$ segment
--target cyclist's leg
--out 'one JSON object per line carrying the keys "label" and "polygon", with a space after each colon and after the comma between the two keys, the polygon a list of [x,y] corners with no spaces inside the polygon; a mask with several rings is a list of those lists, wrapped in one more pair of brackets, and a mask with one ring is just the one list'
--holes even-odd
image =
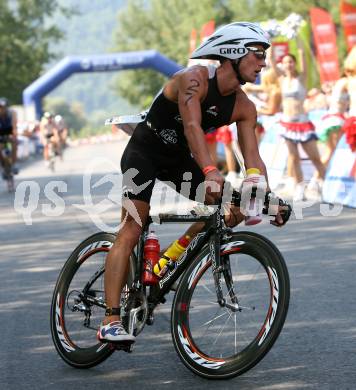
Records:
{"label": "cyclist's leg", "polygon": [[17,160],[17,135],[15,132],[11,137],[11,144],[12,152],[11,150],[12,156],[12,161],[11,159],[12,165],[16,164]]}
{"label": "cyclist's leg", "polygon": [[47,139],[46,139],[43,144],[43,155],[44,161],[48,161],[49,159],[49,143]]}
{"label": "cyclist's leg", "polygon": [[4,165],[4,161],[3,154],[2,150],[3,152],[3,144],[0,143],[0,166],[3,167]]}
{"label": "cyclist's leg", "polygon": [[[154,162],[146,152],[147,147],[138,145],[132,137],[124,152],[121,162],[121,167],[123,174],[123,178],[122,183],[124,191],[122,221],[116,240],[107,257],[105,267],[105,296],[107,308],[115,309],[119,308],[121,299],[120,293],[126,282],[130,255],[137,244],[141,233],[147,219],[149,212],[149,206],[155,179],[155,174],[156,170]],[[110,315],[105,316],[103,323],[99,330],[98,336],[101,341],[108,342],[134,341],[135,337],[127,334],[120,321],[120,316],[115,311]]]}
{"label": "cyclist's leg", "polygon": [[[129,208],[134,207],[141,221],[136,220],[138,216],[132,216],[129,210],[123,208],[123,216],[121,228],[113,245],[107,257],[105,267],[105,294],[107,307],[114,308],[118,308],[120,305],[120,294],[126,282],[130,255],[137,244],[145,222],[149,213],[149,203],[139,200],[132,200]],[[115,321],[120,320],[119,315],[112,315],[106,317],[103,322],[105,324]]]}
{"label": "cyclist's leg", "polygon": [[55,153],[55,155],[61,156],[61,142],[60,135],[58,132],[54,134],[53,141],[53,145]]}

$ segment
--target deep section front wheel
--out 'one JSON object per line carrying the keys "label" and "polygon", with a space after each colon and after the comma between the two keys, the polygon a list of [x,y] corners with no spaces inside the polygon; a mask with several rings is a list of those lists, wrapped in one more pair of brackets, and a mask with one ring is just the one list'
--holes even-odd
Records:
{"label": "deep section front wheel", "polygon": [[[113,351],[110,345],[97,342],[96,333],[101,321],[104,317],[105,308],[104,273],[105,259],[116,238],[114,234],[101,232],[91,236],[80,244],[69,257],[60,274],[53,294],[50,317],[52,338],[57,351],[63,360],[72,366],[79,368],[87,368],[97,365],[110,356]],[[128,287],[133,279],[135,262],[133,258],[130,258],[130,263],[128,281],[122,292],[121,298],[123,302],[127,298]]]}
{"label": "deep section front wheel", "polygon": [[208,246],[205,247],[185,272],[179,285],[173,303],[171,325],[173,341],[178,354],[185,365],[195,373],[206,378],[221,379],[241,375],[259,362],[271,348],[282,329],[288,310],[290,289],[288,272],[281,254],[273,243],[260,235],[248,232],[238,232],[223,240],[221,247],[221,255],[225,269],[220,278],[225,304],[218,304],[212,270],[212,264]]}

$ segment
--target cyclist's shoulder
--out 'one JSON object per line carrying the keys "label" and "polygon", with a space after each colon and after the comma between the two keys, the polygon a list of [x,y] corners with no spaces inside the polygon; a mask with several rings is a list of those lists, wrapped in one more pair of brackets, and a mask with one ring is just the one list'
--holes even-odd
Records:
{"label": "cyclist's shoulder", "polygon": [[191,82],[192,80],[196,80],[200,83],[207,83],[209,78],[209,71],[207,67],[199,65],[195,65],[184,69],[180,71],[175,74],[173,79],[177,80],[178,83],[182,83]]}

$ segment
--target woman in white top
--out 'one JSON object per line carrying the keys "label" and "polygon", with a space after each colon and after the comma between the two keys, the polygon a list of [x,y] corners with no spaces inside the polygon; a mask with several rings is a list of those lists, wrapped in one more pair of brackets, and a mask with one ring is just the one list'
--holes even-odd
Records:
{"label": "woman in white top", "polygon": [[294,195],[294,200],[303,200],[305,187],[303,180],[303,176],[298,148],[298,144],[301,144],[305,152],[316,168],[317,173],[318,187],[322,187],[320,181],[324,179],[325,173],[324,165],[322,164],[316,142],[318,138],[315,131],[314,126],[309,120],[303,106],[304,101],[306,97],[305,78],[305,59],[302,51],[299,47],[299,54],[301,61],[301,72],[299,73],[296,66],[297,60],[292,54],[288,54],[283,57],[281,64],[281,68],[277,67],[271,55],[271,65],[278,75],[281,87],[282,99],[282,108],[281,133],[286,142],[289,151],[288,166],[288,174],[293,177],[295,186]]}

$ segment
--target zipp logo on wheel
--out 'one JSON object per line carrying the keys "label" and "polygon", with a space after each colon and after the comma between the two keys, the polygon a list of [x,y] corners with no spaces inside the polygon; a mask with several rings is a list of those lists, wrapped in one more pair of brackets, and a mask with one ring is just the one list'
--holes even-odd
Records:
{"label": "zipp logo on wheel", "polygon": [[277,274],[275,269],[268,267],[268,272],[269,274],[272,291],[272,301],[270,307],[269,314],[263,327],[261,331],[262,335],[258,343],[259,347],[260,346],[266,338],[271,328],[275,318],[278,306],[279,296],[279,286]]}
{"label": "zipp logo on wheel", "polygon": [[61,317],[60,294],[58,294],[56,302],[56,328],[58,337],[65,351],[69,353],[75,351],[75,348],[72,347],[66,339],[61,323],[62,323],[61,318]]}
{"label": "zipp logo on wheel", "polygon": [[183,332],[180,326],[181,325],[177,325],[179,337],[181,342],[181,344],[186,352],[193,361],[198,364],[204,367],[212,369],[219,369],[222,365],[226,363],[224,360],[211,360],[193,351],[188,339],[184,337]]}
{"label": "zipp logo on wheel", "polygon": [[93,250],[100,248],[104,248],[109,249],[113,246],[113,243],[108,241],[99,241],[89,245],[86,247],[79,253],[77,263],[81,262],[85,256]]}

